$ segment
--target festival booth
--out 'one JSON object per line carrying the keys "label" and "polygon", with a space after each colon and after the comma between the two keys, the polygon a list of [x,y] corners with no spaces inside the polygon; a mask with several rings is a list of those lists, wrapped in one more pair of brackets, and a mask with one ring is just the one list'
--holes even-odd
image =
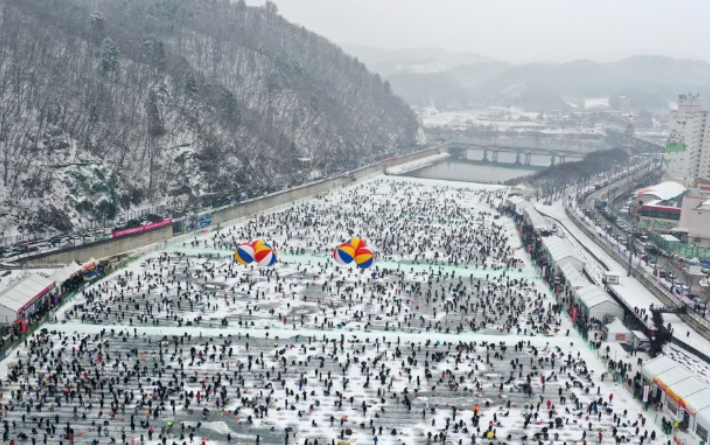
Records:
{"label": "festival booth", "polygon": [[706,388],[686,398],[686,404],[696,410],[694,421],[695,425],[693,430],[692,426],[690,430],[695,432],[704,442],[708,443],[710,428],[710,389]]}
{"label": "festival booth", "polygon": [[534,230],[538,233],[549,231],[549,226],[545,220],[534,207],[532,204],[528,203],[529,204],[523,206],[523,211],[526,221],[532,226]]}
{"label": "festival booth", "polygon": [[[693,376],[693,373],[683,366],[665,356],[661,356],[646,363],[641,370],[644,378],[652,387],[650,400],[661,404],[663,409],[674,421],[678,421],[683,429],[691,431],[697,431],[700,424],[701,430],[697,435],[707,437],[707,432],[710,428],[710,390],[707,384]],[[708,412],[699,417],[698,414],[701,410]]]}
{"label": "festival booth", "polygon": [[72,291],[83,282],[82,268],[77,262],[72,262],[63,268],[56,271],[51,275],[49,279],[55,282],[60,295],[65,294]]}
{"label": "festival booth", "polygon": [[546,254],[558,272],[566,263],[571,265],[580,272],[584,269],[584,263],[570,251],[568,242],[556,236],[551,236],[549,237],[545,237],[542,241]]}
{"label": "festival booth", "polygon": [[564,278],[566,286],[571,289],[576,290],[591,284],[587,278],[571,263],[565,263],[559,268],[561,274]]}
{"label": "festival booth", "polygon": [[0,295],[0,323],[14,324],[19,320],[25,320],[19,323],[23,332],[26,330],[26,321],[30,320],[33,314],[44,312],[48,307],[54,286],[54,281],[37,274],[31,274],[7,287]]}
{"label": "festival booth", "polygon": [[633,335],[632,331],[625,327],[621,321],[621,320],[617,318],[613,321],[611,323],[607,324],[602,327],[602,336],[603,340],[610,342],[625,343],[631,343],[633,340]]}
{"label": "festival booth", "polygon": [[91,281],[97,278],[99,273],[97,261],[93,257],[81,266],[83,276],[85,281]]}
{"label": "festival booth", "polygon": [[623,308],[617,303],[606,293],[596,286],[591,284],[582,288],[578,289],[573,293],[575,297],[580,310],[580,316],[587,324],[592,318],[602,322],[613,318],[622,319],[624,314]]}
{"label": "festival booth", "polygon": [[515,212],[518,215],[522,216],[526,205],[532,205],[523,198],[519,196],[509,196],[505,201],[505,205]]}

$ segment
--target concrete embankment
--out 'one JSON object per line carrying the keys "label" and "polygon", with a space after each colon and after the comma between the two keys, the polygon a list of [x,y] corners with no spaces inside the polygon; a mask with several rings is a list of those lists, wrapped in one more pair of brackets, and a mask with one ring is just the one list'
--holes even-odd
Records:
{"label": "concrete embankment", "polygon": [[[411,162],[440,153],[446,149],[436,147],[408,154],[374,165],[369,166],[332,178],[279,192],[256,199],[213,211],[212,225],[224,224],[240,218],[252,215],[325,192],[385,172],[387,168]],[[85,262],[92,258],[99,259],[117,256],[144,247],[167,240],[173,237],[173,226],[169,225],[161,228],[141,233],[84,245],[74,248],[49,252],[22,259],[22,263],[29,266],[66,264],[72,261]]]}

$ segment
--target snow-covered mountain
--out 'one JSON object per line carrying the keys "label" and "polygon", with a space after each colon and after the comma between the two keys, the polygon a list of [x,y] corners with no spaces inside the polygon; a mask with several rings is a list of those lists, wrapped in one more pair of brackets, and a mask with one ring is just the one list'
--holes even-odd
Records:
{"label": "snow-covered mountain", "polygon": [[3,0],[0,8],[0,230],[10,226],[70,228],[77,222],[89,220],[109,221],[120,211],[150,203],[197,202],[201,196],[249,195],[293,184],[316,172],[326,173],[352,168],[368,161],[415,148],[418,125],[412,109],[392,94],[389,85],[331,42],[283,19],[271,2],[262,7],[248,7],[243,0],[138,0],[126,1],[62,0]]}

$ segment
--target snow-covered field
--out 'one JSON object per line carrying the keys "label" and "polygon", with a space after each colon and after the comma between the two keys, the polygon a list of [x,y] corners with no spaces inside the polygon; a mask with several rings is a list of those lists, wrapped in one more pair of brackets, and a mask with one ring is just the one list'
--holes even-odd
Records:
{"label": "snow-covered field", "polygon": [[581,123],[572,125],[568,122],[561,124],[568,119],[560,115],[551,115],[544,119],[540,119],[541,113],[526,111],[516,107],[490,107],[490,108],[455,111],[441,111],[434,108],[419,108],[418,114],[423,126],[427,128],[445,127],[451,129],[464,130],[470,127],[488,128],[504,132],[535,132],[553,135],[577,134],[598,135],[603,135],[605,130],[600,126]]}
{"label": "snow-covered field", "polygon": [[[387,177],[343,188],[309,201],[257,216],[188,241],[171,244],[107,278],[57,313],[58,323],[46,327],[50,332],[16,351],[0,365],[4,384],[0,402],[7,408],[8,440],[23,434],[56,444],[69,425],[77,443],[110,443],[190,443],[190,431],[198,442],[250,444],[298,444],[378,444],[469,443],[546,444],[598,443],[614,444],[613,431],[637,444],[636,427],[650,436],[643,443],[665,443],[653,422],[640,421],[641,408],[623,388],[601,376],[608,370],[555,307],[556,302],[523,251],[513,222],[495,211],[505,192],[501,187],[428,180]],[[363,271],[334,263],[331,249],[357,234],[379,255],[375,268]],[[262,237],[279,249],[279,263],[271,268],[244,267],[232,260],[234,245]]]}

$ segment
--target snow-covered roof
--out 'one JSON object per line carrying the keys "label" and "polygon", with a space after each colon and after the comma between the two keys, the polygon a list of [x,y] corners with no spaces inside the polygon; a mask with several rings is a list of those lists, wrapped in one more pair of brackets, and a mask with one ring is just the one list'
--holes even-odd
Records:
{"label": "snow-covered roof", "polygon": [[679,243],[680,241],[679,239],[671,235],[665,234],[659,236],[665,241],[670,242]]}
{"label": "snow-covered roof", "polygon": [[548,229],[548,225],[544,218],[540,215],[533,205],[525,206],[524,212],[528,217],[533,227],[536,231],[546,230]]}
{"label": "snow-covered roof", "polygon": [[580,261],[572,252],[567,241],[555,236],[551,236],[549,237],[543,238],[543,244],[554,262],[560,264],[563,260],[571,258]]}
{"label": "snow-covered roof", "polygon": [[32,274],[14,283],[3,291],[0,295],[0,306],[3,306],[14,311],[18,311],[35,297],[48,287],[53,285],[55,282],[38,274]]}
{"label": "snow-covered roof", "polygon": [[607,109],[611,106],[609,104],[609,100],[608,96],[603,98],[584,98],[584,108],[587,110],[594,110]]}
{"label": "snow-covered roof", "polygon": [[698,210],[710,210],[710,199],[699,204],[695,209]]}
{"label": "snow-covered roof", "polygon": [[631,333],[631,331],[618,319],[614,319],[612,322],[604,326],[608,333],[612,334],[621,333]]}
{"label": "snow-covered roof", "polygon": [[560,270],[569,285],[576,288],[583,287],[591,284],[587,278],[581,274],[579,270],[568,262],[566,262],[561,265]]}
{"label": "snow-covered roof", "polygon": [[521,197],[516,195],[513,195],[506,198],[506,202],[514,206],[516,206],[522,202],[525,201],[524,198]]}
{"label": "snow-covered roof", "polygon": [[692,376],[679,382],[674,384],[672,389],[674,393],[683,398],[687,397],[693,394],[698,392],[706,387],[705,383],[700,380]]}
{"label": "snow-covered roof", "polygon": [[3,290],[11,285],[29,275],[30,273],[28,270],[21,269],[14,270],[2,271],[2,276],[0,276],[0,295]]}
{"label": "snow-covered roof", "polygon": [[657,375],[664,372],[681,366],[676,362],[664,355],[665,356],[660,356],[645,363],[642,367],[642,375],[648,380],[653,380],[655,377]]}
{"label": "snow-covered roof", "polygon": [[642,331],[634,330],[632,332],[637,339],[641,341],[650,341],[650,340]]}
{"label": "snow-covered roof", "polygon": [[62,283],[78,272],[82,272],[82,267],[75,262],[72,262],[63,268],[58,270],[52,274],[49,278],[50,280],[55,282]]}
{"label": "snow-covered roof", "polygon": [[672,368],[662,372],[656,374],[655,379],[665,385],[673,387],[680,382],[693,376],[693,374],[686,368],[682,366],[677,366],[676,368]]}
{"label": "snow-covered roof", "polygon": [[575,292],[582,304],[589,309],[602,304],[611,304],[620,307],[611,297],[595,285],[589,285],[579,289]]}
{"label": "snow-covered roof", "polygon": [[661,384],[667,387],[677,396],[682,398],[687,408],[694,413],[698,413],[697,418],[700,423],[701,420],[704,426],[710,425],[710,389],[706,383],[701,380],[694,377],[693,373],[684,366],[665,356],[661,356],[645,363],[642,368],[642,373],[645,378],[650,381],[656,380]]}
{"label": "snow-covered roof", "polygon": [[656,196],[658,199],[663,201],[672,199],[684,193],[687,189],[684,185],[674,181],[665,181],[653,186],[637,190],[636,192],[636,196],[649,195]]}
{"label": "snow-covered roof", "polygon": [[706,416],[707,420],[710,420],[710,410],[705,408],[710,408],[710,389],[703,385],[702,389],[686,397],[683,397],[686,405],[690,410],[697,413],[704,409],[707,411]]}

